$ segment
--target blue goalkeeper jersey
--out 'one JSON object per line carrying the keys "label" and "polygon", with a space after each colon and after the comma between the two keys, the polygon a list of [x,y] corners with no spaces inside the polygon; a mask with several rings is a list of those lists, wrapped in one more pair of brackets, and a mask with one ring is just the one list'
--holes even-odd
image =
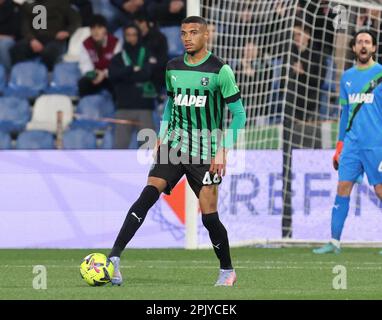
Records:
{"label": "blue goalkeeper jersey", "polygon": [[342,141],[346,140],[357,145],[361,149],[366,149],[378,147],[382,147],[382,64],[376,63],[370,67],[365,69],[356,68],[356,66],[346,70],[342,76],[340,84],[340,103],[342,107],[339,132],[339,140]]}

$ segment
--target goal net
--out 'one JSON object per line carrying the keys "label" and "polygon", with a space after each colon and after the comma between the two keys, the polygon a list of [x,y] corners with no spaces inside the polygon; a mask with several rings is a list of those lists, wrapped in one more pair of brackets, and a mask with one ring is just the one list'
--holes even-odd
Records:
{"label": "goal net", "polygon": [[[361,28],[372,28],[380,37],[382,5],[378,1],[368,0],[357,1],[347,0],[330,1],[305,0],[200,0],[200,14],[208,20],[210,35],[209,49],[226,61],[234,70],[242,95],[247,114],[247,119],[244,142],[239,146],[246,150],[246,173],[229,176],[220,188],[219,213],[228,226],[231,242],[235,244],[247,244],[266,239],[305,241],[319,241],[330,238],[330,214],[336,190],[337,174],[331,167],[331,157],[336,143],[339,114],[339,81],[343,72],[355,63],[349,43],[354,33]],[[380,203],[374,195],[372,189],[365,180],[354,189],[344,240],[355,241],[381,241],[381,232]],[[199,224],[198,234],[200,247],[209,242],[208,235]],[[382,58],[382,51],[379,46],[376,59]],[[230,120],[228,115],[226,126]]]}

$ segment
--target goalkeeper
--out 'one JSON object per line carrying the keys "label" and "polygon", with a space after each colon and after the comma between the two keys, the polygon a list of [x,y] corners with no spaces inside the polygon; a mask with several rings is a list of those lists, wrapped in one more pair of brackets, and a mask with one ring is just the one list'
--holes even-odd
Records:
{"label": "goalkeeper", "polygon": [[340,253],[340,238],[349,209],[350,195],[354,184],[365,171],[369,182],[373,186],[378,197],[382,200],[382,75],[382,65],[373,61],[376,50],[376,36],[370,30],[360,30],[355,35],[352,41],[352,49],[356,57],[356,65],[346,71],[342,76],[340,84],[340,103],[342,107],[339,128],[339,136],[333,161],[334,168],[338,170],[339,178],[337,193],[332,211],[331,226],[331,241],[322,247],[312,251],[317,254],[334,253]]}

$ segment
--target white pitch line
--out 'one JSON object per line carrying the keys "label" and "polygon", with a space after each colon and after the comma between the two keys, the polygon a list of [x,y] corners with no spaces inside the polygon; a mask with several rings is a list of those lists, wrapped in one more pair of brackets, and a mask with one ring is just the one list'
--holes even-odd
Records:
{"label": "white pitch line", "polygon": [[[274,260],[255,261],[251,260],[233,260],[235,265],[240,264],[280,264],[307,265],[328,264],[328,265],[341,263],[342,264],[363,264],[378,265],[382,266],[382,256],[381,258],[381,262],[364,261],[360,262],[355,261],[343,260],[338,259],[337,261],[296,261]],[[150,263],[155,263],[174,264],[179,265],[179,263],[183,263],[188,265],[189,263],[200,264],[207,264],[216,265],[216,261],[204,260],[186,260],[182,261],[176,260],[178,261],[172,260],[135,260],[135,259],[131,262],[136,264],[139,263],[145,264]],[[128,264],[129,264],[129,260],[122,260]],[[50,265],[42,262],[38,264]],[[81,261],[78,261],[78,267],[81,263]],[[37,264],[37,261],[35,264],[31,264],[31,266]],[[8,264],[7,266],[13,266]],[[62,266],[61,264],[56,266]],[[23,266],[28,266],[26,265],[20,265]]]}
{"label": "white pitch line", "polygon": [[[287,269],[302,270],[331,270],[331,266],[324,267],[316,266],[306,267],[302,267],[294,265],[274,266],[244,266],[236,265],[235,269],[263,270],[283,270]],[[177,265],[172,268],[181,269],[217,269],[217,266],[181,266]],[[349,266],[348,268],[351,270],[382,270],[382,266],[375,267],[369,266]],[[46,265],[47,269],[51,268],[70,269],[79,269],[79,266],[72,266],[50,265]],[[9,268],[33,268],[33,265],[5,265],[2,267]],[[145,268],[154,269],[169,269],[172,267],[170,266],[146,265]],[[143,265],[129,265],[127,266],[121,266],[121,269],[134,269],[138,268],[141,269]]]}

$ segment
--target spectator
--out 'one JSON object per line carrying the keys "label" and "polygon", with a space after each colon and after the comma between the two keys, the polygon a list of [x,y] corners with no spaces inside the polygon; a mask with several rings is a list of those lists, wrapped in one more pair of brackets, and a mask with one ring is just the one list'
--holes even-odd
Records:
{"label": "spectator", "polygon": [[208,43],[207,47],[209,51],[214,52],[218,43],[218,34],[216,26],[214,23],[209,23],[207,27],[207,28],[209,35]]}
{"label": "spectator", "polygon": [[143,13],[144,5],[145,4],[144,0],[111,0],[111,3],[115,6],[121,11],[123,15],[123,19],[125,20],[125,25],[126,23],[127,22],[132,22],[134,19],[135,15],[139,13]]}
{"label": "spectator", "polygon": [[[280,0],[270,3],[263,1],[258,3],[257,13],[255,22],[258,26],[255,31],[255,34],[266,35],[269,41],[265,41],[266,50],[269,55],[278,59],[283,59],[282,55],[285,50],[285,44],[292,36],[291,30],[293,26],[293,19],[287,19],[295,14],[294,7],[290,5],[286,1]],[[268,11],[271,10],[269,16],[263,13]]]}
{"label": "spectator", "polygon": [[[318,97],[320,81],[322,77],[319,66],[320,56],[312,50],[311,37],[311,31],[308,27],[298,24],[296,24],[293,30],[293,41],[289,64],[287,56],[284,58],[282,76],[281,87],[286,89],[286,99],[284,114],[284,137],[288,141],[292,141],[292,147],[321,148],[320,130],[316,127],[319,114],[319,101]],[[287,87],[285,88],[285,77],[287,80]],[[290,131],[292,128],[292,137],[290,137]],[[286,70],[290,72],[286,76]]]}
{"label": "spectator", "polygon": [[335,33],[333,21],[337,15],[330,8],[330,3],[326,0],[322,0],[312,1],[300,0],[300,1],[297,13],[297,19],[300,21],[305,21],[303,22],[310,26],[313,26],[314,32],[312,35],[312,46],[315,50],[319,50],[327,55],[331,55],[333,50],[334,44],[334,35]]}
{"label": "spectator", "polygon": [[375,9],[362,9],[361,14],[357,17],[356,26],[356,32],[360,30],[361,29],[370,29],[374,32],[376,33],[379,31],[380,23],[380,11]]}
{"label": "spectator", "polygon": [[92,15],[93,17],[93,13],[92,2],[91,4],[90,0],[70,0],[71,4],[79,11],[81,18],[82,22],[82,26],[90,26],[91,20]]}
{"label": "spectator", "polygon": [[[150,55],[147,49],[142,44],[139,28],[132,23],[124,28],[124,33],[125,41],[122,52],[116,55],[112,60],[109,69],[110,80],[113,84],[116,100],[117,109],[116,114],[116,119],[125,119],[134,120],[140,122],[138,129],[143,129],[147,128],[154,129],[153,118],[153,112],[155,105],[156,94],[154,85],[150,82],[152,74],[152,67]],[[116,125],[115,136],[115,148],[120,149],[128,148],[130,143],[133,127],[130,125],[121,125]]]}
{"label": "spectator", "polygon": [[[41,57],[42,62],[46,64],[49,70],[52,70],[54,65],[66,49],[66,42],[74,31],[81,26],[81,17],[70,5],[69,0],[52,1],[48,0],[36,0],[33,2],[25,2],[21,7],[21,30],[23,39],[18,42],[11,50],[11,56],[13,64],[36,57]],[[47,24],[48,28],[44,29],[37,29],[33,28],[32,23],[35,17],[35,13],[33,13],[33,8],[37,5],[41,5],[45,6],[47,14]]]}
{"label": "spectator", "polygon": [[[333,86],[333,68],[335,67],[333,54],[335,34],[333,19],[335,19],[336,14],[331,10],[330,5],[327,0],[318,0],[314,2],[313,1],[299,0],[300,4],[296,16],[298,21],[304,21],[307,25],[312,26],[314,31],[311,40],[311,48],[317,52],[320,59],[317,63],[320,69],[318,74],[322,75],[320,78],[320,84],[318,88],[318,93],[320,101],[320,115],[323,119],[330,117],[330,113],[336,113],[336,108],[332,108],[331,95],[330,91],[334,93]],[[337,54],[340,51],[336,50]]]}
{"label": "spectator", "polygon": [[83,96],[97,93],[104,89],[111,90],[110,84],[108,80],[108,68],[114,55],[121,51],[121,44],[115,36],[108,32],[106,19],[101,15],[94,15],[90,22],[91,34],[83,43],[81,49],[79,66],[83,77],[79,81],[79,92],[80,96]]}
{"label": "spectator", "polygon": [[[291,50],[291,55],[289,65],[289,77],[287,95],[287,101],[295,107],[295,118],[305,121],[314,120],[314,117],[317,116],[317,105],[318,97],[317,99],[318,88],[321,78],[319,74],[319,68],[318,63],[320,60],[320,56],[311,49],[311,32],[309,28],[298,24],[294,27],[293,34],[293,42]],[[284,60],[283,66],[288,66],[288,61]]]}
{"label": "spectator", "polygon": [[155,24],[149,22],[146,16],[141,14],[135,18],[135,22],[139,28],[142,36],[142,43],[148,50],[152,56],[155,60],[155,64],[153,64],[152,69],[152,81],[154,84],[157,92],[162,92],[165,88],[165,75],[166,67],[168,59],[168,50],[167,39],[158,29]]}
{"label": "spectator", "polygon": [[147,15],[145,8],[145,0],[110,0],[111,4],[117,9],[117,13],[115,17],[115,22],[118,26],[117,30],[121,28],[121,26],[125,26],[134,22],[135,17],[138,15]]}
{"label": "spectator", "polygon": [[[248,115],[251,119],[255,118],[257,123],[267,119],[271,112],[269,105],[269,99],[272,87],[272,70],[256,43],[249,41],[244,46],[242,59],[239,62],[236,72],[244,103],[253,114]],[[276,111],[272,110],[272,114]]]}
{"label": "spectator", "polygon": [[110,30],[110,32],[115,32],[121,26],[119,17],[121,13],[120,12],[120,11],[116,6],[112,4],[110,0],[91,0],[92,4],[93,12],[95,14],[99,14],[105,17],[108,23],[108,30]]}
{"label": "spectator", "polygon": [[0,0],[0,62],[5,68],[8,73],[10,71],[11,65],[10,49],[15,43],[15,41],[19,33],[19,14],[18,9],[11,0]]}
{"label": "spectator", "polygon": [[181,22],[186,16],[186,0],[152,0],[148,5],[148,11],[149,15],[152,20],[157,21],[160,27],[167,26],[180,26]]}

